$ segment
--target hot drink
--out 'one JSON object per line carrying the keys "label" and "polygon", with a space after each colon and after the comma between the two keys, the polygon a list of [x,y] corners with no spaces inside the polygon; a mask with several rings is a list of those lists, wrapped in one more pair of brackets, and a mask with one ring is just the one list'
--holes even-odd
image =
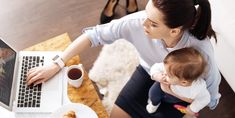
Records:
{"label": "hot drink", "polygon": [[70,70],[69,69],[68,76],[69,78],[73,80],[79,79],[82,75],[82,71],[80,69],[74,68]]}
{"label": "hot drink", "polygon": [[69,66],[66,72],[66,78],[68,79],[68,83],[74,87],[78,88],[79,87],[80,87],[84,78],[84,71],[82,65],[83,64],[79,64],[77,65],[73,65]]}

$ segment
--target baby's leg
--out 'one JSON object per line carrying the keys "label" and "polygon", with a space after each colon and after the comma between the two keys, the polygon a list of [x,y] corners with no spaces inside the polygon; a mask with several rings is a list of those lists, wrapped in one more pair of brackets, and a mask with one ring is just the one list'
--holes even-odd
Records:
{"label": "baby's leg", "polygon": [[160,84],[159,82],[155,82],[152,86],[149,91],[149,98],[148,103],[146,107],[147,111],[150,113],[154,113],[157,109],[159,105],[161,100],[165,94],[161,89]]}

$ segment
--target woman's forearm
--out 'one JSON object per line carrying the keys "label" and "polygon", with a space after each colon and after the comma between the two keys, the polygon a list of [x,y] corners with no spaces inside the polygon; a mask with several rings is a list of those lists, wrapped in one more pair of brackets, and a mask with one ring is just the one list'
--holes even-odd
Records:
{"label": "woman's forearm", "polygon": [[86,34],[82,34],[82,35],[77,38],[77,39],[72,42],[73,43],[69,45],[62,54],[61,57],[66,63],[70,58],[72,58],[74,56],[79,54],[86,49],[90,47],[91,47],[91,43],[87,35]]}

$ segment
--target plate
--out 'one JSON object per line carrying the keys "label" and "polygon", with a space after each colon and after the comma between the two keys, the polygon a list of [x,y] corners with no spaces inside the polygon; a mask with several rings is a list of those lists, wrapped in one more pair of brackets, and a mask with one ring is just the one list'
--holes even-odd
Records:
{"label": "plate", "polygon": [[77,118],[98,118],[97,114],[89,107],[83,104],[77,103],[73,103],[65,105],[58,109],[54,112],[51,114],[51,118],[63,118],[64,114],[68,113],[67,112],[72,110],[73,111],[76,113]]}

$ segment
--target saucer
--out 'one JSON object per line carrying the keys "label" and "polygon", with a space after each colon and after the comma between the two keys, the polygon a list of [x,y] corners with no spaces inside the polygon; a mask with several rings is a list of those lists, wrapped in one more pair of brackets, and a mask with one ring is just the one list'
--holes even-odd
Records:
{"label": "saucer", "polygon": [[64,114],[65,114],[70,111],[74,111],[76,113],[76,117],[79,118],[98,118],[97,114],[89,107],[83,104],[79,103],[69,103],[71,104],[67,104],[56,110],[56,111],[51,114],[51,118],[63,118]]}

